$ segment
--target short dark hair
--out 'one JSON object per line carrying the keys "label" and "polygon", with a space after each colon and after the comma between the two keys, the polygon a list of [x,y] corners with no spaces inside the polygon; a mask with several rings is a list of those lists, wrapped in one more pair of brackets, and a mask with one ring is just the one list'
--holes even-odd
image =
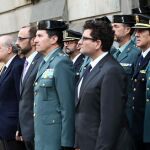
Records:
{"label": "short dark hair", "polygon": [[29,28],[29,36],[32,38],[36,37],[37,27],[36,26],[28,25],[29,26],[24,26],[21,28]]}
{"label": "short dark hair", "polygon": [[131,37],[134,32],[135,30],[136,29],[132,28],[134,26],[134,24],[127,24],[123,23],[123,25],[130,28],[130,32],[129,33]]}
{"label": "short dark hair", "polygon": [[59,30],[46,30],[47,33],[49,37],[55,36],[54,35],[58,37],[57,44],[61,47],[63,47],[63,32]]}
{"label": "short dark hair", "polygon": [[94,40],[101,40],[102,44],[102,50],[106,52],[107,51],[109,51],[113,43],[114,37],[114,31],[112,30],[112,26],[109,24],[103,21],[99,20],[89,20],[91,21],[86,21],[83,27],[84,30],[89,29],[91,30],[91,35]]}

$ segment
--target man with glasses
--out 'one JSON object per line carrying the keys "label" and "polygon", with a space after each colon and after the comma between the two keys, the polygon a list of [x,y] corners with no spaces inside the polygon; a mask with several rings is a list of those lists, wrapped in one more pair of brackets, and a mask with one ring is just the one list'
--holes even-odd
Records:
{"label": "man with glasses", "polygon": [[24,65],[24,70],[23,70],[20,82],[20,93],[21,97],[19,103],[19,125],[20,129],[16,132],[16,140],[23,141],[25,142],[26,148],[28,150],[34,150],[34,124],[33,113],[34,95],[33,86],[34,82],[38,69],[39,65],[41,61],[42,57],[36,50],[35,44],[34,40],[36,35],[36,27],[28,26],[26,26],[21,28],[18,34],[18,38],[17,39],[16,44],[20,51],[20,55],[21,53],[26,59]]}
{"label": "man with glasses", "polygon": [[126,129],[126,119],[124,115],[125,105],[126,101],[126,97],[127,79],[123,69],[115,59],[111,55],[109,52],[113,42],[114,34],[111,25],[103,21],[87,21],[84,25],[83,29],[84,29],[82,37],[79,43],[81,46],[81,53],[82,53],[92,58],[90,64],[86,69],[78,85],[77,93],[76,108],[76,118],[75,122],[76,132],[76,141],[75,146],[81,150],[105,150],[103,149],[112,150],[130,150],[131,143],[130,138]]}
{"label": "man with glasses", "polygon": [[62,52],[63,42],[63,35],[62,31],[64,31],[67,27],[64,21],[48,20],[43,20],[38,23],[38,29],[35,40],[36,46],[36,50],[41,53],[44,57],[39,67],[34,86],[34,103],[35,101],[34,110],[34,115],[35,137],[35,150],[71,150],[74,145],[74,115],[75,107],[74,109],[75,80],[75,76],[72,61]]}
{"label": "man with glasses", "polygon": [[76,76],[76,84],[79,79],[80,75],[80,69],[82,64],[84,60],[84,55],[80,53],[80,44],[79,46],[78,42],[80,39],[82,35],[80,34],[82,33],[72,30],[68,30],[65,32],[64,41],[63,39],[64,43],[64,50],[66,54],[68,54],[74,65]]}

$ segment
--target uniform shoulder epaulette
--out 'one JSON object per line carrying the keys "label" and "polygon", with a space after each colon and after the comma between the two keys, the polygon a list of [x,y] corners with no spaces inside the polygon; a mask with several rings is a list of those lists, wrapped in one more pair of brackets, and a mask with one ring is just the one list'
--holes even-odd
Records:
{"label": "uniform shoulder epaulette", "polygon": [[66,56],[66,54],[59,52],[61,53],[58,53],[59,56]]}

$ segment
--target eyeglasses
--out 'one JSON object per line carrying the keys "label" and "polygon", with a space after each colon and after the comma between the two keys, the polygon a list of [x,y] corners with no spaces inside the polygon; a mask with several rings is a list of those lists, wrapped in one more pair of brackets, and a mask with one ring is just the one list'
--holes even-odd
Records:
{"label": "eyeglasses", "polygon": [[95,41],[95,39],[94,38],[82,36],[81,39],[82,41],[89,40]]}
{"label": "eyeglasses", "polygon": [[18,42],[19,41],[22,41],[26,39],[31,39],[33,37],[17,37]]}

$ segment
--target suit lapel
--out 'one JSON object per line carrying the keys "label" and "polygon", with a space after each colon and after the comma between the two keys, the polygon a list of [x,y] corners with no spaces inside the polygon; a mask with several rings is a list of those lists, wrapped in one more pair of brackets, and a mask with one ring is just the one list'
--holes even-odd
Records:
{"label": "suit lapel", "polygon": [[120,55],[119,55],[117,59],[118,61],[119,62],[123,61],[127,56],[128,58],[128,53],[131,51],[133,44],[132,40]]}
{"label": "suit lapel", "polygon": [[76,66],[80,64],[83,60],[84,56],[82,53],[77,59],[74,64],[74,66]]}
{"label": "suit lapel", "polygon": [[[34,58],[26,74],[22,83],[22,80],[20,81],[20,90],[22,94],[22,91],[26,82],[32,72],[33,71],[39,57],[42,56],[38,53]],[[21,79],[22,79],[22,78]]]}
{"label": "suit lapel", "polygon": [[103,59],[102,57],[102,61],[101,59],[98,63],[88,75],[84,82],[84,83],[81,89],[80,90],[79,98],[76,103],[76,107],[77,106],[82,96],[83,95],[86,88],[89,83],[92,82],[92,79],[95,78],[95,77],[100,71],[103,65],[107,60],[109,58],[110,54],[107,54]]}
{"label": "suit lapel", "polygon": [[15,56],[10,64],[0,79],[0,82],[2,82],[11,70],[13,64],[16,58],[17,60],[18,56]]}

